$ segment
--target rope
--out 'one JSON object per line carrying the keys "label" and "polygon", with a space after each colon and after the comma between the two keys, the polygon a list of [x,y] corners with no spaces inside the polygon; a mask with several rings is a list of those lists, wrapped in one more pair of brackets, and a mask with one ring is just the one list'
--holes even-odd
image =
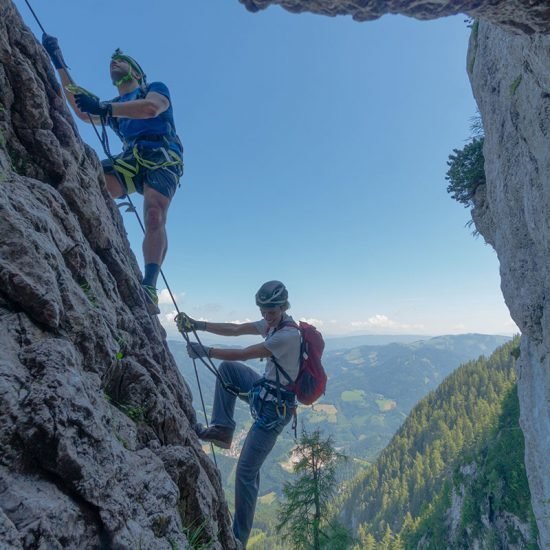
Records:
{"label": "rope", "polygon": [[[101,136],[91,116],[89,116],[90,122],[99,140],[106,155],[114,166],[114,159],[110,150],[107,134],[103,120],[101,118],[101,125],[102,129]],[[203,414],[205,419],[206,426],[209,426],[205,403],[201,384],[195,359],[193,359],[193,366],[197,385],[199,392]],[[162,279],[168,291],[177,314],[181,313],[167,279],[161,267],[160,274]],[[145,235],[145,227],[137,210],[129,194],[125,196],[130,206],[129,210],[133,211],[140,227]],[[212,443],[210,443],[211,450],[216,467],[218,467],[216,455],[214,447]],[[202,362],[211,370],[213,368],[218,378],[221,378],[213,363],[211,368],[201,357]],[[115,169],[114,173],[122,187],[125,188],[120,175]],[[190,343],[188,336],[182,334],[187,343]],[[200,341],[197,335],[197,341],[203,346]]]}
{"label": "rope", "polygon": [[25,2],[33,16],[40,28],[44,34],[47,34],[39,19],[28,1],[29,0],[25,0]]}
{"label": "rope", "polygon": [[[89,120],[100,143],[106,155],[114,165],[114,159],[111,153],[105,124],[102,118],[101,123],[102,132],[100,134],[92,117],[88,115]],[[208,427],[208,419],[201,385],[195,359],[193,359],[194,370],[206,425]],[[177,313],[180,313],[177,303],[162,269],[160,271],[162,279],[168,291]],[[130,196],[126,195],[128,201],[131,209],[135,214],[138,222],[144,234],[145,232],[145,227]],[[209,358],[211,366],[202,358],[200,358],[207,368],[213,372],[226,389],[227,385],[222,379],[215,366]],[[24,0],[26,4],[38,25],[44,34],[48,34],[47,33],[40,20],[36,14],[28,0]],[[120,175],[116,170],[113,171],[123,189],[125,188]],[[217,468],[217,463],[216,456],[213,444],[210,444],[214,461]],[[64,67],[72,84],[75,84],[72,78],[67,67]],[[193,331],[199,344],[204,348],[195,331]],[[184,337],[187,343],[191,343],[186,333]]]}
{"label": "rope", "polygon": [[[89,117],[92,125],[106,155],[114,166],[114,159],[111,153],[105,127],[103,120],[101,120],[102,132],[101,136],[93,120]],[[199,392],[205,422],[207,427],[209,426],[205,403],[201,384],[195,359],[193,359],[193,366],[197,385]],[[145,227],[137,210],[129,194],[125,196],[130,206],[130,210],[134,212],[139,225],[145,235]],[[166,277],[161,267],[160,274],[162,279],[168,291],[173,304],[177,313],[180,313],[177,303],[169,285]],[[215,465],[218,467],[214,446],[211,442],[210,445]],[[114,173],[122,187],[124,187],[120,174],[114,169]],[[188,336],[184,335],[185,342],[190,343]],[[203,360],[208,369],[212,368]],[[219,374],[216,369],[216,374]]]}

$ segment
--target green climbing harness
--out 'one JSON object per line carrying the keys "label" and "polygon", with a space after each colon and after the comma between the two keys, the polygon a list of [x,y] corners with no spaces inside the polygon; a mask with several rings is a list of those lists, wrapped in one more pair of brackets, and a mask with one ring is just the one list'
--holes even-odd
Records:
{"label": "green climbing harness", "polygon": [[167,143],[165,147],[151,148],[143,148],[136,144],[131,148],[120,155],[112,158],[112,168],[122,176],[127,195],[133,193],[139,189],[135,179],[142,169],[149,171],[153,171],[161,169],[175,169],[180,177],[183,171],[183,163],[181,158],[176,152],[169,148]]}

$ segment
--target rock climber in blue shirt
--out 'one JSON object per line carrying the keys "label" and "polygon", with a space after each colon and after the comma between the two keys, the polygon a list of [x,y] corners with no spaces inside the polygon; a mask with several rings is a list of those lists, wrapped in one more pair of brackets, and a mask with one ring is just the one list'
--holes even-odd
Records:
{"label": "rock climber in blue shirt", "polygon": [[110,73],[113,84],[117,87],[119,95],[112,100],[105,102],[79,88],[74,89],[57,38],[44,34],[42,42],[60,76],[66,97],[77,117],[86,122],[106,122],[115,132],[123,142],[123,153],[102,161],[107,189],[114,200],[136,191],[144,196],[144,211],[145,233],[143,244],[144,265],[143,290],[149,313],[159,314],[156,285],[161,266],[167,251],[166,219],[169,206],[183,172],[182,154],[183,149],[175,129],[172,107],[169,91],[165,84],[158,82],[147,84],[145,74],[137,62],[117,49],[111,58]]}

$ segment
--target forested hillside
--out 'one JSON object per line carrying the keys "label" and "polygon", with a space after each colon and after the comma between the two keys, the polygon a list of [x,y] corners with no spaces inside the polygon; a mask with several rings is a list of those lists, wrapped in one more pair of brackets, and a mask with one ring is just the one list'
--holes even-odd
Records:
{"label": "forested hillside", "polygon": [[513,351],[517,350],[517,339],[495,350],[489,359],[482,357],[459,368],[412,410],[408,418],[373,466],[359,475],[348,487],[341,508],[342,520],[358,534],[358,548],[471,548],[481,541],[489,548],[536,548],[529,493],[523,461],[523,437],[519,427]]}
{"label": "forested hillside", "polygon": [[516,548],[537,549],[537,531],[531,507],[530,496],[524,465],[524,439],[519,424],[519,405],[516,385],[503,400],[502,412],[495,427],[470,456],[466,455],[461,465],[455,467],[451,479],[446,480],[441,490],[424,510],[419,519],[400,535],[406,547],[453,548]]}
{"label": "forested hillside", "polygon": [[476,334],[463,334],[437,337],[406,344],[389,344],[382,346],[364,346],[327,353],[325,360],[329,381],[326,394],[307,419],[308,424],[324,426],[335,434],[337,444],[342,447],[349,456],[371,461],[384,449],[412,409],[428,392],[438,387],[444,379],[460,365],[481,355],[489,355],[500,345],[508,341],[507,337]]}

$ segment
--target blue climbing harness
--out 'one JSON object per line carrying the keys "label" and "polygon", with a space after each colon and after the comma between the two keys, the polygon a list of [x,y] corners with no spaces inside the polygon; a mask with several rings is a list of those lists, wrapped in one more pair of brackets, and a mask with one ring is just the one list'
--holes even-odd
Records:
{"label": "blue climbing harness", "polygon": [[[273,382],[265,378],[261,378],[253,386],[248,395],[248,400],[250,408],[251,414],[256,423],[267,430],[275,429],[286,423],[287,413],[290,409],[295,415],[296,405],[296,398],[293,392],[282,389],[279,384]],[[270,414],[270,404],[274,407],[275,414]],[[276,400],[270,399],[266,399],[268,395],[276,397]]]}

